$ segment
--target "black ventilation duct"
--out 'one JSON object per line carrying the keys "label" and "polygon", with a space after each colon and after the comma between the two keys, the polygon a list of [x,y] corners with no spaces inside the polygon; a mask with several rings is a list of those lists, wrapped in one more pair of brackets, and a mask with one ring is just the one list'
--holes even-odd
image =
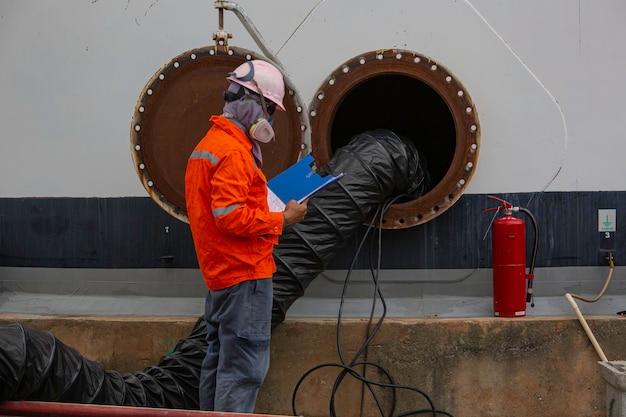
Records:
{"label": "black ventilation duct", "polygon": [[277,270],[273,276],[274,292],[274,303],[272,317],[273,328],[284,320],[287,311],[296,300],[303,295],[310,283],[324,270],[337,252],[369,217],[390,198],[404,196],[409,200],[416,199],[430,189],[430,177],[426,166],[413,142],[386,129],[379,129],[355,135],[348,144],[339,149],[322,171],[335,175],[343,172],[345,176],[336,183],[316,193],[309,201],[307,215],[303,221],[287,228],[274,249]]}
{"label": "black ventilation duct", "polygon": [[198,386],[201,364],[206,352],[206,327],[204,319],[199,318],[190,336],[178,342],[172,354],[163,357],[157,366],[150,366],[141,372],[123,373],[103,369],[101,365],[85,358],[76,350],[65,345],[50,333],[29,328],[17,323],[0,327],[0,401],[13,400],[48,401],[74,403],[180,409],[199,409]]}

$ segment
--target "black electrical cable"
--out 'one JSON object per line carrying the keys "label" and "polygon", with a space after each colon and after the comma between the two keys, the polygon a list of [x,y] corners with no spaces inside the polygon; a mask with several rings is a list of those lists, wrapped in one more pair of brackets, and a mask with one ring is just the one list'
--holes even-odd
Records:
{"label": "black electrical cable", "polygon": [[[346,276],[342,292],[338,316],[336,342],[340,363],[324,363],[316,366],[305,372],[296,384],[292,397],[292,411],[294,415],[299,415],[296,408],[296,396],[303,381],[316,371],[325,368],[332,367],[341,369],[333,384],[329,406],[330,417],[337,417],[335,403],[338,389],[346,376],[351,376],[362,383],[361,400],[361,415],[363,410],[366,389],[370,392],[381,417],[400,417],[412,415],[430,414],[434,417],[441,415],[453,417],[449,412],[437,410],[431,398],[423,391],[417,388],[395,383],[390,373],[378,364],[367,359],[369,345],[383,323],[387,310],[387,306],[378,281],[382,256],[382,220],[387,208],[402,196],[398,196],[392,199],[387,200],[383,206],[378,208],[356,250]],[[372,248],[377,244],[376,259],[375,263],[373,256],[374,250],[370,251],[370,269],[375,287],[372,308],[366,329],[365,341],[356,352],[352,359],[348,362],[345,358],[341,348],[341,333],[344,302],[352,271],[356,262],[357,257],[370,234],[376,221],[379,221],[377,239],[371,239]],[[417,409],[395,414],[396,402],[397,397],[396,393],[399,389],[412,391],[420,394],[428,404],[429,408]],[[385,413],[378,395],[373,387],[388,388],[392,391],[391,412]],[[374,367],[390,382],[386,383],[371,380],[365,377],[367,367]],[[375,324],[373,324],[378,295],[383,309],[381,315]],[[359,373],[354,367],[363,367],[363,372]],[[363,360],[358,360],[361,355],[365,356]]]}
{"label": "black electrical cable", "polygon": [[[343,287],[338,318],[337,331],[337,345],[340,358],[341,364],[351,369],[356,366],[358,358],[364,353],[364,361],[358,363],[363,365],[363,380],[367,367],[367,348],[370,342],[380,327],[387,311],[385,303],[383,301],[383,313],[377,323],[373,331],[370,331],[375,311],[376,299],[376,294],[378,289],[377,282],[377,276],[375,277],[376,285],[373,300],[373,305],[366,329],[366,339],[362,346],[355,354],[353,358],[347,366],[340,347],[341,333],[341,318],[343,315],[343,304],[348,286],[349,280],[349,274],[347,277]],[[361,240],[359,247],[355,253],[348,273],[352,271],[357,258],[360,251],[367,238],[367,236],[372,229],[373,224],[379,216],[382,219],[383,210],[379,207],[374,215],[365,235]],[[330,400],[331,416],[336,416],[335,403],[336,393],[346,374],[344,370],[338,377],[335,382]],[[369,389],[381,414],[384,415],[379,399],[375,392],[369,384],[363,383],[362,388],[361,413],[363,412],[364,400],[364,390],[366,386]],[[392,408],[391,413],[392,415],[395,408],[396,396],[393,390]],[[393,382],[389,374],[385,371],[390,382]],[[379,370],[383,369],[379,367]]]}
{"label": "black electrical cable", "polygon": [[[343,303],[345,299],[345,293],[349,279],[358,255],[369,234],[372,229],[373,223],[377,218],[380,208],[378,208],[376,213],[371,222],[355,253],[344,284],[340,305],[340,310],[338,315],[337,336],[338,353],[340,357],[340,364],[332,363],[323,364],[315,367],[303,375],[296,385],[292,399],[292,409],[295,415],[297,415],[295,407],[295,400],[298,389],[300,385],[308,375],[318,369],[326,367],[339,367],[343,369],[336,379],[332,391],[330,403],[330,416],[336,416],[335,403],[336,394],[340,384],[346,375],[349,374],[366,383],[363,385],[368,388],[381,414],[385,415],[377,395],[371,386],[372,381],[366,381],[363,376],[353,369],[355,365],[366,365],[366,362],[355,362],[361,354],[375,333],[369,335],[366,339],[366,343],[358,350],[350,364],[346,364],[343,354],[340,348],[341,332],[341,320],[343,313]],[[381,372],[385,373],[390,382],[394,382],[387,371],[375,364],[370,363],[370,365],[377,366]],[[392,405],[395,405],[395,391],[393,391],[393,398]],[[378,321],[377,329],[382,321]],[[386,313],[386,305],[384,310]]]}

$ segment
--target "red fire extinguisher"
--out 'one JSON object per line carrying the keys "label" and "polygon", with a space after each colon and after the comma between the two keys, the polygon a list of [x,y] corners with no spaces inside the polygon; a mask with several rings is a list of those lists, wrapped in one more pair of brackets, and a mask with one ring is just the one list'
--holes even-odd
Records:
{"label": "red fire extinguisher", "polygon": [[[520,317],[526,315],[526,303],[530,303],[534,308],[532,289],[532,284],[534,277],[534,268],[537,250],[537,224],[533,215],[527,209],[519,207],[513,207],[511,203],[494,196],[487,196],[501,203],[503,205],[484,210],[483,213],[493,211],[504,211],[504,216],[493,221],[492,228],[492,257],[493,279],[493,295],[494,315],[500,317]],[[525,234],[526,226],[523,220],[513,216],[513,212],[522,212],[528,215],[532,221],[535,233],[532,258],[528,275],[526,271],[526,243]]]}

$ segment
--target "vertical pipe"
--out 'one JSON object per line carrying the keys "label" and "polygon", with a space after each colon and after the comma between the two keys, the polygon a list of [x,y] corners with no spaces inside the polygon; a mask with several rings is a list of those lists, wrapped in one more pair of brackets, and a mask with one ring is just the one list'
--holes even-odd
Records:
{"label": "vertical pipe", "polygon": [[[232,11],[237,17],[266,57],[268,58],[284,71],[284,67],[277,57],[269,47],[265,41],[261,34],[241,6],[234,2],[226,1],[216,1],[215,6],[222,14],[224,9]],[[223,20],[220,20],[220,30],[223,30]]]}
{"label": "vertical pipe", "polygon": [[[250,18],[239,4],[229,1],[218,1],[215,2],[215,8],[218,8],[221,14],[225,10],[229,10],[234,13],[265,56],[281,70],[286,83],[294,91],[296,98],[301,97],[295,86],[295,84],[275,53],[271,49],[263,37]],[[304,103],[299,102],[298,105],[304,110],[302,113],[305,118],[303,123],[306,148],[310,148],[310,124],[308,118],[308,114]],[[220,22],[220,30],[223,30],[223,21]],[[308,150],[303,149],[306,153]]]}

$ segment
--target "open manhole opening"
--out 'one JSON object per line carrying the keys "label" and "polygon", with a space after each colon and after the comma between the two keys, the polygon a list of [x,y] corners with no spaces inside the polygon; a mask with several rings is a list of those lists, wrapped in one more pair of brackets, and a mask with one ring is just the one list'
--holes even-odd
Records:
{"label": "open manhole opening", "polygon": [[415,144],[418,150],[426,159],[433,184],[440,183],[452,162],[456,145],[456,132],[452,116],[447,106],[440,96],[428,85],[414,78],[401,75],[391,74],[372,78],[362,83],[349,92],[339,106],[332,123],[330,138],[331,150],[333,154],[339,148],[345,146],[352,137],[358,133],[383,127],[409,139]]}
{"label": "open manhole opening", "polygon": [[310,107],[313,152],[321,166],[327,163],[336,150],[347,144],[355,134],[379,128],[386,128],[411,140],[426,161],[433,185],[428,193],[417,199],[392,205],[384,217],[383,228],[404,228],[423,223],[436,217],[450,207],[460,198],[476,167],[479,145],[479,126],[474,106],[467,91],[444,67],[414,52],[393,50],[372,52],[354,58],[338,67],[320,88]]}

